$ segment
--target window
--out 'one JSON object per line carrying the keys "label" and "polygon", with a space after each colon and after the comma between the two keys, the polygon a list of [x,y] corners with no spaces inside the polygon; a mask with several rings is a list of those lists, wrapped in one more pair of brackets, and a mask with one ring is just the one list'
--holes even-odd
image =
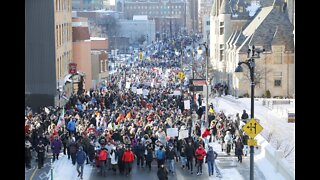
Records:
{"label": "window", "polygon": [[274,86],[277,87],[281,87],[281,79],[275,79],[274,82]]}
{"label": "window", "polygon": [[224,56],[224,50],[220,50],[220,61],[222,61]]}
{"label": "window", "polygon": [[224,26],[224,22],[220,22],[220,26]]}
{"label": "window", "polygon": [[107,65],[107,59],[104,60],[105,65],[104,63],[105,67],[105,70],[103,71],[107,72],[108,71],[107,68],[108,68]]}
{"label": "window", "polygon": [[210,25],[210,21],[206,21],[206,25],[209,26]]}
{"label": "window", "polygon": [[220,33],[218,34],[223,35],[224,33],[224,28],[222,26],[220,29]]}
{"label": "window", "polygon": [[224,44],[220,44],[220,49],[224,49]]}

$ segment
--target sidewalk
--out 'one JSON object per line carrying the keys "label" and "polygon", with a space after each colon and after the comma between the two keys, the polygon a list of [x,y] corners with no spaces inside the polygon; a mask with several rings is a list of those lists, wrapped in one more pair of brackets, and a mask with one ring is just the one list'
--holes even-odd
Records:
{"label": "sidewalk", "polygon": [[[65,180],[79,179],[77,169],[76,171],[77,163],[76,165],[72,165],[71,158],[69,161],[66,154],[65,156],[63,153],[61,153],[58,161],[57,159],[53,164],[53,179],[56,180],[64,179]],[[84,180],[89,179],[93,168],[90,164],[86,165],[85,163],[84,167],[83,178]]]}

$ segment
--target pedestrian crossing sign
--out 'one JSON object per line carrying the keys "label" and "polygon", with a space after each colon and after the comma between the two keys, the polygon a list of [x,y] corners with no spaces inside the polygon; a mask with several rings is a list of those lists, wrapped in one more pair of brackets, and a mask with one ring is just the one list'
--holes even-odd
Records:
{"label": "pedestrian crossing sign", "polygon": [[183,80],[185,78],[185,74],[184,73],[180,71],[178,74],[178,78],[181,80]]}
{"label": "pedestrian crossing sign", "polygon": [[242,128],[242,130],[244,130],[249,137],[253,138],[264,129],[263,128],[254,118],[250,119]]}

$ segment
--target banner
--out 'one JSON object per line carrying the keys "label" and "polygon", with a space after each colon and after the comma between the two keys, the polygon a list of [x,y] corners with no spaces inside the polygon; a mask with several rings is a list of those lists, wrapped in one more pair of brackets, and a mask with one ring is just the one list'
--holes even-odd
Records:
{"label": "banner", "polygon": [[167,136],[173,137],[178,136],[178,128],[167,128]]}
{"label": "banner", "polygon": [[143,93],[142,89],[136,89],[137,94],[143,94]]}
{"label": "banner", "polygon": [[141,93],[145,96],[147,96],[149,94],[149,90],[145,89],[143,89],[143,93]]}
{"label": "banner", "polygon": [[137,87],[133,87],[131,88],[132,92],[137,93]]}
{"label": "banner", "polygon": [[184,109],[190,109],[190,100],[184,100]]}
{"label": "banner", "polygon": [[181,95],[181,91],[179,90],[175,90],[173,93],[173,95]]}
{"label": "banner", "polygon": [[129,89],[130,87],[131,82],[130,84],[130,82],[126,82],[126,89]]}
{"label": "banner", "polygon": [[188,137],[188,134],[189,130],[181,130],[180,129],[179,134],[178,140],[183,139]]}

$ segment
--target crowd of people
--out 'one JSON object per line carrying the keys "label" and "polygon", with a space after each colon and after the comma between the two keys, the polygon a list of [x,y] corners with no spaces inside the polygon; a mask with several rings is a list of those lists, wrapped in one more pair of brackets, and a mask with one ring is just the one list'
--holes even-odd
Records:
{"label": "crowd of people", "polygon": [[[62,107],[46,107],[37,112],[33,112],[30,108],[26,107],[25,126],[25,160],[26,168],[31,168],[32,151],[35,151],[39,169],[43,167],[43,163],[49,152],[53,154],[52,161],[58,161],[60,152],[67,155],[70,160],[70,164],[77,165],[78,176],[82,179],[84,164],[90,164],[98,168],[100,176],[106,176],[107,170],[128,176],[132,173],[132,163],[136,162],[137,168],[145,168],[152,171],[151,162],[156,161],[158,165],[157,174],[160,179],[167,179],[169,174],[175,175],[177,163],[184,170],[192,174],[195,168],[197,175],[201,176],[203,164],[207,162],[209,176],[214,175],[214,162],[218,155],[208,143],[217,141],[221,144],[222,150],[230,154],[231,149],[235,148],[235,154],[241,164],[243,154],[247,156],[247,142],[248,136],[240,130],[245,121],[240,118],[238,113],[235,117],[226,117],[223,112],[215,112],[211,103],[208,120],[204,115],[205,110],[200,101],[196,102],[189,91],[183,91],[182,95],[174,95],[174,91],[180,90],[177,75],[179,68],[175,66],[176,62],[156,59],[152,62],[142,62],[129,68],[125,66],[116,74],[112,75],[106,82],[104,86],[94,90],[86,91],[71,95],[68,102]],[[189,131],[189,136],[185,138],[171,137],[167,135],[167,128],[176,128]],[[195,111],[198,117],[192,120],[192,111],[184,107],[184,100],[190,100],[191,103],[197,104]],[[205,126],[203,134],[201,130],[201,126]]]}

